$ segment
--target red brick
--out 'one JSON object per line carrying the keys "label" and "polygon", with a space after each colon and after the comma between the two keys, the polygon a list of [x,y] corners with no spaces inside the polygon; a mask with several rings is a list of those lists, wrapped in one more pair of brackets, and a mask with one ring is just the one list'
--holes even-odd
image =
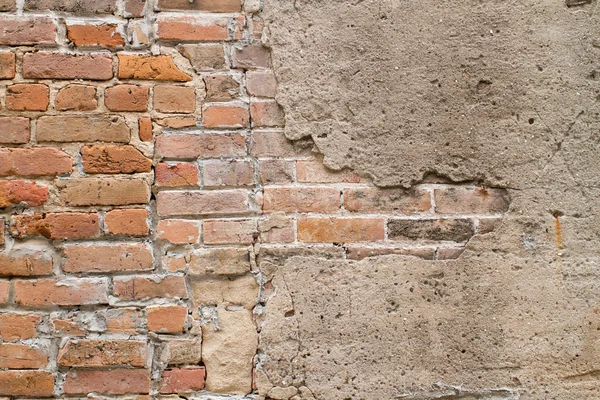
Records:
{"label": "red brick", "polygon": [[118,78],[123,79],[161,80],[168,81],[191,81],[192,77],[180,70],[175,64],[173,60],[170,56],[162,55],[154,56],[148,55],[118,54],[119,61],[118,72]]}
{"label": "red brick", "polygon": [[169,17],[159,16],[157,19],[157,35],[160,41],[192,41],[196,42],[207,41],[222,41],[229,38],[226,18],[204,18],[202,19],[190,17]]}
{"label": "red brick", "polygon": [[21,176],[34,176],[57,175],[68,173],[72,171],[72,161],[68,154],[58,149],[52,148],[5,148],[0,150],[0,176],[8,176],[12,175]]}
{"label": "red brick", "polygon": [[259,160],[260,182],[262,185],[285,184],[294,182],[294,171],[295,163],[294,161],[280,160]]}
{"label": "red brick", "polygon": [[56,28],[51,18],[39,16],[33,17],[0,16],[0,45],[27,45],[50,44],[56,43]]}
{"label": "red brick", "polygon": [[34,251],[20,252],[14,251],[11,253],[4,253],[0,254],[0,276],[42,276],[52,274],[53,261],[51,255],[44,252],[38,251]]}
{"label": "red brick", "polygon": [[205,162],[203,168],[203,183],[205,187],[236,186],[250,186],[254,185],[254,167],[252,163],[248,161],[220,161],[217,160],[213,161]]}
{"label": "red brick", "polygon": [[167,305],[163,306],[151,306],[146,308],[147,318],[147,324],[148,330],[152,332],[163,333],[179,334],[184,332],[186,319],[188,312],[188,308],[180,305]]}
{"label": "red brick", "polygon": [[268,212],[273,211],[298,212],[314,212],[329,213],[338,211],[340,208],[340,190],[335,188],[322,188],[297,187],[293,188],[264,188],[264,201],[263,210]]}
{"label": "red brick", "polygon": [[[0,280],[0,304],[5,304],[8,302],[9,290],[10,285],[8,280]],[[0,336],[2,335],[1,331],[1,327],[0,330]]]}
{"label": "red brick", "polygon": [[22,344],[12,343],[0,343],[0,368],[17,369],[31,369],[44,368],[48,362],[47,354],[40,349]]}
{"label": "red brick", "polygon": [[98,102],[96,98],[97,89],[93,86],[72,84],[60,89],[55,100],[55,106],[58,111],[89,111],[94,110],[98,107]]}
{"label": "red brick", "polygon": [[14,225],[12,229],[12,235],[19,237],[30,235],[40,235],[52,239],[80,239],[97,237],[99,234],[99,222],[98,215],[94,213],[72,213],[66,212],[64,213],[56,213],[42,214],[38,213],[29,215],[19,215],[13,217]]}
{"label": "red brick", "polygon": [[153,134],[152,119],[149,117],[140,117],[138,120],[139,136],[140,140],[144,142],[153,142]]}
{"label": "red brick", "polygon": [[24,280],[14,281],[15,300],[17,304],[25,306],[37,307],[72,306],[106,304],[108,303],[108,280],[104,279],[78,278],[71,278],[67,279]]}
{"label": "red brick", "polygon": [[0,52],[0,79],[14,79],[15,75],[16,58],[14,53],[8,52]]}
{"label": "red brick", "polygon": [[250,244],[254,242],[254,237],[258,235],[258,233],[255,220],[205,220],[203,224],[203,235],[204,243],[209,244]]}
{"label": "red brick", "polygon": [[208,128],[242,128],[247,126],[249,121],[249,113],[247,109],[236,103],[227,105],[223,104],[210,104],[205,107],[203,113],[203,118],[204,126]]}
{"label": "red brick", "polygon": [[25,0],[24,10],[29,11],[35,10],[44,11],[55,11],[77,15],[100,14],[113,14],[117,9],[115,0],[76,1],[54,0]]}
{"label": "red brick", "polygon": [[400,189],[360,188],[346,188],[344,191],[344,206],[348,211],[365,213],[374,212],[412,214],[431,210],[431,197],[428,191],[416,189],[408,190]]}
{"label": "red brick", "polygon": [[230,247],[222,247],[218,248],[203,248],[195,250],[191,256],[189,268],[189,276],[222,275],[243,275],[248,273],[251,267],[250,262],[250,256],[248,248]]}
{"label": "red brick", "polygon": [[361,182],[361,177],[349,170],[339,171],[334,171],[327,168],[324,165],[321,161],[311,161],[301,160],[296,162],[296,177],[298,182],[307,183],[357,183]]}
{"label": "red brick", "polygon": [[156,143],[156,148],[161,157],[168,158],[193,159],[199,158],[244,156],[246,153],[246,145],[245,136],[238,134],[185,134],[181,135],[162,135],[157,138]]}
{"label": "red brick", "polygon": [[259,44],[254,44],[239,48],[233,48],[233,52],[231,58],[233,68],[240,69],[244,69],[271,68],[271,55],[269,49]]}
{"label": "red brick", "polygon": [[0,336],[4,342],[11,342],[30,339],[37,337],[37,327],[41,320],[41,315],[31,313],[27,314],[9,313],[0,314]]}
{"label": "red brick", "polygon": [[38,142],[95,142],[99,141],[128,143],[130,139],[130,129],[122,116],[111,115],[99,116],[86,115],[68,116],[62,115],[60,116],[46,116],[40,117],[37,121],[37,131],[36,135]]}
{"label": "red brick", "polygon": [[112,244],[104,245],[70,244],[64,246],[64,255],[65,259],[62,266],[63,270],[68,273],[100,273],[113,272],[153,270],[153,258],[151,250],[145,244]]}
{"label": "red brick", "polygon": [[277,91],[277,82],[274,73],[271,71],[249,71],[246,73],[247,91],[251,96],[260,97],[264,97],[275,98]]}
{"label": "red brick", "polygon": [[316,243],[339,243],[369,241],[370,242],[380,241],[384,239],[384,219],[356,218],[300,218],[298,221],[298,240],[303,242]]}
{"label": "red brick", "polygon": [[118,31],[118,25],[114,24],[104,24],[100,25],[67,25],[67,35],[69,40],[77,46],[93,46],[116,47],[124,46],[125,42],[124,39]]}
{"label": "red brick", "polygon": [[259,131],[257,132],[253,132],[250,154],[255,157],[296,157],[308,155],[314,145],[311,140],[301,140],[293,142],[287,139],[282,131]]}
{"label": "red brick", "polygon": [[146,157],[138,150],[134,147],[129,145],[124,146],[102,145],[92,145],[90,146],[83,146],[81,149],[83,168],[86,173],[93,174],[101,173],[104,174],[127,174],[147,172],[151,172],[152,160]]}
{"label": "red brick", "polygon": [[187,393],[201,390],[204,388],[205,378],[205,367],[189,367],[187,368],[173,369],[165,370],[162,376],[162,380],[160,388],[160,393],[164,394],[183,393]]}
{"label": "red brick", "polygon": [[30,371],[24,370],[22,371],[15,370],[11,371],[0,371],[0,395],[4,396],[51,397],[54,390],[54,377],[52,373],[47,371]]}
{"label": "red brick", "polygon": [[115,309],[109,309],[104,312],[104,316],[106,323],[106,332],[109,333],[119,334],[120,333],[133,335],[137,333],[137,328],[141,325],[142,319],[141,312],[135,308],[119,308]]}
{"label": "red brick", "polygon": [[30,84],[24,83],[22,84],[15,84],[7,87],[6,98],[6,108],[10,110],[21,111],[46,111],[49,104],[49,90],[48,86],[41,84]]}
{"label": "red brick", "polygon": [[0,180],[0,208],[10,207],[9,206],[23,203],[29,206],[39,206],[46,202],[48,198],[48,188],[39,186],[34,183],[20,180]]}
{"label": "red brick", "polygon": [[112,60],[112,56],[107,53],[92,53],[76,55],[70,54],[43,52],[37,52],[33,53],[26,53],[23,57],[23,77],[29,79],[77,79],[100,80],[108,80],[113,77]]}
{"label": "red brick", "polygon": [[282,109],[276,101],[267,100],[265,101],[253,101],[251,104],[251,109],[252,127],[270,127],[283,126],[285,123],[285,117]]}
{"label": "red brick", "polygon": [[161,118],[153,120],[160,126],[169,127],[174,129],[178,129],[188,127],[195,127],[199,119],[195,116],[174,116],[172,117]]}
{"label": "red brick", "polygon": [[0,117],[0,144],[23,144],[29,142],[30,134],[29,119],[22,117]]}
{"label": "red brick", "polygon": [[90,178],[80,178],[78,179],[68,179],[56,181],[55,184],[59,189],[60,193],[60,197],[64,204],[68,206],[112,205],[124,205],[147,204],[150,199],[150,188],[147,182],[143,179],[105,178],[100,179]]}
{"label": "red brick", "polygon": [[145,209],[124,209],[120,210],[113,210],[106,213],[104,222],[108,233],[118,235],[141,236],[147,235],[149,232],[148,220],[149,212]]}
{"label": "red brick", "polygon": [[154,95],[153,106],[156,111],[167,113],[194,113],[195,111],[196,100],[194,87],[169,85],[157,85],[154,89]]}
{"label": "red brick", "polygon": [[146,0],[125,0],[124,5],[125,17],[130,18],[128,17],[138,18],[145,15],[144,10],[146,4]]}
{"label": "red brick", "polygon": [[125,340],[69,340],[59,351],[57,361],[59,366],[76,367],[98,367],[122,365],[128,365],[136,367],[144,367],[146,362],[146,356],[148,351],[148,347],[147,343],[143,341]]}
{"label": "red brick", "polygon": [[90,393],[97,393],[107,395],[118,395],[136,393],[149,393],[150,385],[150,371],[145,369],[110,369],[108,370],[72,370],[67,373],[64,385],[64,390],[65,394],[80,395],[87,395]]}
{"label": "red brick", "polygon": [[388,234],[390,239],[397,240],[414,240],[437,241],[451,241],[462,242],[467,240],[473,236],[474,232],[473,220],[467,219],[429,219],[411,220],[399,219],[397,220],[391,220],[388,224]]}
{"label": "red brick", "polygon": [[261,243],[289,243],[294,242],[295,238],[294,222],[292,218],[286,217],[284,213],[276,213],[269,215],[266,219],[260,220],[258,226],[260,234]]}
{"label": "red brick", "polygon": [[483,187],[478,189],[460,188],[436,189],[434,192],[437,213],[452,214],[493,214],[504,213],[508,210],[510,202],[508,192],[503,189],[488,189]]}
{"label": "red brick", "polygon": [[151,299],[154,298],[187,298],[187,290],[184,277],[178,276],[165,276],[161,278],[153,276],[147,277],[140,276],[136,277],[114,278],[114,295],[124,301]]}
{"label": "red brick", "polygon": [[146,111],[148,107],[149,95],[149,88],[144,86],[132,85],[126,85],[122,84],[105,89],[105,104],[110,111],[119,111],[142,112]]}
{"label": "red brick", "polygon": [[232,75],[212,74],[204,77],[204,81],[206,89],[206,101],[225,101],[232,100],[240,96],[240,84]]}
{"label": "red brick", "polygon": [[360,260],[370,257],[376,257],[384,255],[391,255],[389,254],[411,256],[427,260],[433,260],[435,248],[406,248],[372,247],[365,247],[362,246],[358,247],[347,247],[347,259]]}
{"label": "red brick", "polygon": [[162,10],[184,10],[197,11],[220,12],[237,12],[241,11],[241,2],[238,0],[197,0],[191,3],[187,0],[158,0],[158,7]]}
{"label": "red brick", "polygon": [[182,220],[163,220],[158,223],[157,230],[157,234],[160,239],[168,241],[174,244],[193,244],[198,242],[200,235],[200,223],[196,221]]}
{"label": "red brick", "polygon": [[245,213],[250,210],[248,202],[249,192],[245,190],[229,190],[225,191],[164,191],[157,194],[157,209],[159,216],[177,216],[190,215],[194,216],[205,215]]}
{"label": "red brick", "polygon": [[155,185],[162,187],[173,187],[196,186],[199,184],[198,167],[195,163],[165,163],[163,162],[156,165],[155,170]]}

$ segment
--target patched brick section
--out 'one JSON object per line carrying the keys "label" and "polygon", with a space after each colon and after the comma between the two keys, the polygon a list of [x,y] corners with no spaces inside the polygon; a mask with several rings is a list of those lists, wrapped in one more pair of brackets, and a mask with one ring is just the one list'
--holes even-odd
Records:
{"label": "patched brick section", "polygon": [[130,340],[70,340],[60,350],[58,356],[58,364],[62,366],[75,367],[101,367],[108,366],[127,365],[135,367],[143,367],[145,364],[148,347],[146,342]]}
{"label": "patched brick section", "polygon": [[204,243],[209,244],[249,244],[253,242],[258,235],[256,221],[252,220],[205,220],[203,226],[204,227],[203,231]]}
{"label": "patched brick section", "polygon": [[344,191],[344,206],[346,210],[365,213],[378,212],[388,213],[395,212],[405,214],[410,214],[424,212],[430,210],[431,206],[431,197],[428,191],[415,189],[411,190],[397,189],[361,188],[355,189],[349,188]]}
{"label": "patched brick section", "polygon": [[474,233],[473,221],[469,219],[430,219],[428,220],[391,220],[388,226],[390,238],[398,240],[421,240],[444,241],[450,241],[461,242],[470,239]]}
{"label": "patched brick section", "polygon": [[475,189],[461,188],[435,189],[436,212],[448,214],[493,214],[504,213],[508,211],[509,201],[509,197],[507,191],[502,189],[489,189],[483,187]]}
{"label": "patched brick section", "polygon": [[196,71],[207,71],[220,70],[226,68],[224,48],[223,44],[185,44],[177,47],[181,54],[189,60]]}
{"label": "patched brick section", "polygon": [[248,161],[212,161],[204,163],[203,167],[203,183],[205,187],[239,186],[250,186],[254,185],[254,167],[252,163]]}
{"label": "patched brick section", "polygon": [[227,275],[242,275],[250,272],[250,255],[247,248],[226,247],[224,248],[211,248],[199,249],[192,253],[189,268],[189,272],[192,276]]}

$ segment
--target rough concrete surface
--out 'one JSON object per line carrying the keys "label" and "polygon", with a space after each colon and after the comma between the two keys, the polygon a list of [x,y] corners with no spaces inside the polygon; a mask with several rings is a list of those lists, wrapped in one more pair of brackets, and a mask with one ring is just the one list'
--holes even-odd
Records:
{"label": "rough concrete surface", "polygon": [[260,334],[261,371],[257,378],[259,394],[294,386],[302,399],[526,399],[600,399],[600,245],[600,160],[598,156],[600,132],[600,12],[597,1],[568,7],[563,0],[500,1],[265,0],[268,35],[279,85],[278,98],[286,112],[286,136],[296,139],[312,135],[330,168],[348,167],[372,176],[379,186],[410,186],[432,172],[455,181],[473,180],[508,189],[513,203],[495,232],[472,238],[458,261],[428,261],[398,256],[371,258],[357,262],[304,256],[269,263],[265,313]]}

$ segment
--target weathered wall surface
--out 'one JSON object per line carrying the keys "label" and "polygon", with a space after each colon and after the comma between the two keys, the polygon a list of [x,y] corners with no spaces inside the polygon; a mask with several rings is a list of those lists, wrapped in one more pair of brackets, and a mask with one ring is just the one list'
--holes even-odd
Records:
{"label": "weathered wall surface", "polygon": [[511,205],[496,231],[472,238],[458,260],[425,261],[407,257],[383,256],[357,261],[331,261],[313,258],[293,258],[271,269],[273,286],[260,335],[263,378],[268,385],[300,387],[303,398],[332,399],[600,399],[598,355],[599,245],[600,230],[598,170],[600,30],[597,2],[538,1],[529,2],[285,1],[265,1],[266,22],[279,89],[277,98],[286,112],[286,135],[291,138],[312,137],[331,168],[349,167],[375,178],[376,185],[409,187],[434,172],[454,181],[475,180],[509,190]]}

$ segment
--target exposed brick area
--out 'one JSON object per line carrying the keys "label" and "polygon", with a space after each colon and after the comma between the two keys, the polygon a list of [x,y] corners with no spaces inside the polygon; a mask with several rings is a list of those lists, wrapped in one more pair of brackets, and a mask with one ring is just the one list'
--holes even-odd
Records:
{"label": "exposed brick area", "polygon": [[[256,377],[258,339],[257,328],[270,290],[273,267],[290,256],[308,254],[357,260],[391,254],[434,260],[458,258],[473,235],[492,233],[511,204],[507,191],[471,183],[453,185],[443,181],[425,181],[408,188],[377,188],[369,178],[350,170],[332,171],[326,167],[311,140],[289,141],[284,134],[285,114],[275,99],[278,90],[269,49],[262,42],[261,1],[255,0],[103,0],[26,0],[18,2],[0,1],[0,79],[4,79],[0,113],[0,398],[123,398],[141,400],[177,395],[188,398],[253,394],[263,399],[252,377]],[[272,392],[268,398],[297,398]]]}

